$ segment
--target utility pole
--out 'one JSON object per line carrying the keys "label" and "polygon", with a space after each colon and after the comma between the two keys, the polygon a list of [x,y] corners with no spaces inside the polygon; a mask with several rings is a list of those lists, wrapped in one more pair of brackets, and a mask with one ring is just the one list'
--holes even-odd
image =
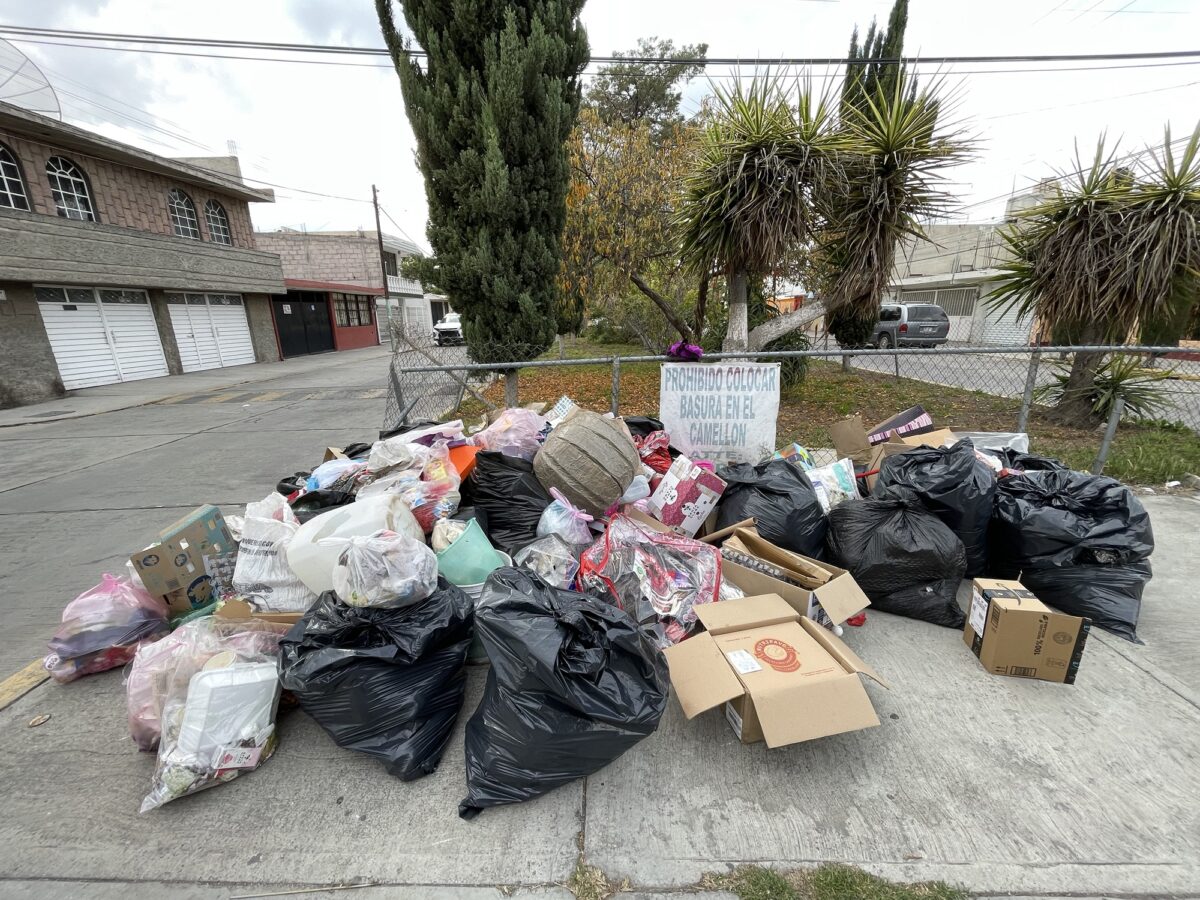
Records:
{"label": "utility pole", "polygon": [[374,210],[379,258],[381,270],[388,330],[390,349],[395,353],[395,339],[392,327],[392,308],[390,300],[388,284],[388,273],[384,255],[385,251],[383,243],[378,200],[378,194],[376,185],[372,183],[372,199]]}

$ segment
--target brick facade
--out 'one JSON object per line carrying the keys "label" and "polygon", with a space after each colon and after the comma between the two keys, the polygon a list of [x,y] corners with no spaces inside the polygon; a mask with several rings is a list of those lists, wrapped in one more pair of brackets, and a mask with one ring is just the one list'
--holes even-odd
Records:
{"label": "brick facade", "polygon": [[204,210],[206,201],[213,198],[224,207],[229,223],[233,247],[255,249],[255,243],[248,202],[178,181],[162,175],[31,140],[0,128],[0,142],[7,146],[18,159],[33,212],[53,216],[57,214],[45,169],[47,158],[57,155],[71,160],[87,177],[97,218],[100,223],[171,236],[173,232],[168,214],[167,191],[174,187],[184,191],[194,202],[203,242],[211,241]]}
{"label": "brick facade", "polygon": [[383,289],[377,239],[373,232],[360,235],[330,235],[285,231],[281,232],[258,232],[254,237],[257,248],[280,256],[284,278]]}

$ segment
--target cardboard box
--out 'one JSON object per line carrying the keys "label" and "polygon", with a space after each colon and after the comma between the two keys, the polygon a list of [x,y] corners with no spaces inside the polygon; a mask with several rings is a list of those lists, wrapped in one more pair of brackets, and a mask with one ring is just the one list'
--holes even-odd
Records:
{"label": "cardboard box", "polygon": [[[738,528],[725,542],[726,547],[740,551],[779,568],[789,580],[797,582],[803,601],[799,603],[787,598],[796,611],[826,627],[840,624],[870,606],[870,601],[848,571],[779,547],[766,540],[751,528]],[[762,593],[760,580],[747,578],[745,572],[754,570],[730,560],[722,560],[726,577],[747,593]],[[779,580],[759,572],[754,572],[778,584]],[[754,587],[744,586],[741,582],[750,582]],[[789,597],[796,592],[788,590]]]}
{"label": "cardboard box", "polygon": [[802,616],[778,595],[762,595],[703,605],[695,609],[706,631],[665,650],[675,694],[687,718],[724,705],[726,717],[743,744],[762,740],[772,748],[879,725],[879,720],[858,674],[864,674],[886,687],[886,683],[838,638]]}
{"label": "cardboard box", "polygon": [[867,476],[866,483],[868,490],[872,489],[877,479],[877,472],[883,460],[891,456],[919,446],[940,447],[956,441],[953,432],[948,429],[939,429],[901,435],[887,432],[878,441],[874,440],[880,426],[875,426],[870,431],[864,427],[860,416],[854,415],[831,425],[829,431],[839,457],[849,457],[858,465],[865,467],[866,471],[876,473]]}
{"label": "cardboard box", "polygon": [[245,600],[232,599],[224,602],[214,614],[215,618],[232,621],[241,621],[252,620],[269,622],[291,626],[302,618],[303,612],[256,612]]}
{"label": "cardboard box", "polygon": [[172,615],[183,614],[207,605],[214,599],[211,580],[204,563],[204,556],[221,556],[235,551],[236,547],[219,509],[210,504],[198,508],[161,532],[158,542],[132,555],[131,562],[149,592],[164,599]]}
{"label": "cardboard box", "polygon": [[971,604],[964,629],[964,641],[988,671],[994,674],[1031,678],[1066,684],[1074,683],[1092,620],[1056,612],[1050,609],[1018,581],[982,579],[973,580]]}
{"label": "cardboard box", "polygon": [[345,459],[346,457],[344,453],[341,449],[333,447],[327,447],[324,454],[322,462],[328,462],[337,459]]}
{"label": "cardboard box", "polygon": [[715,510],[718,502],[726,487],[726,482],[713,473],[696,465],[686,456],[680,455],[674,460],[649,499],[649,507],[656,518],[676,533],[693,537]]}

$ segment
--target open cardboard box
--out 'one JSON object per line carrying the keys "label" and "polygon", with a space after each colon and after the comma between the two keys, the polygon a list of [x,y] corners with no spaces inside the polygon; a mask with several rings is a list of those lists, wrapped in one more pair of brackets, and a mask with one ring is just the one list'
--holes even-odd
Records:
{"label": "open cardboard box", "polygon": [[665,650],[674,692],[688,720],[709,709],[724,705],[727,719],[743,744],[764,741],[772,748],[879,725],[879,720],[859,674],[863,674],[887,688],[886,682],[835,636],[803,616],[778,595],[770,594],[696,606],[699,621],[707,630]]}
{"label": "open cardboard box", "polygon": [[900,435],[895,433],[880,438],[879,424],[870,430],[863,426],[861,416],[855,415],[830,425],[829,431],[839,458],[848,456],[858,465],[864,466],[869,474],[866,480],[868,490],[872,489],[877,479],[877,473],[884,459],[916,447],[939,447],[957,442],[953,432],[945,428],[928,431],[924,433]]}
{"label": "open cardboard box", "polygon": [[196,509],[160,532],[159,541],[133,554],[129,559],[148,592],[163,599],[172,615],[182,615],[207,605],[213,601],[212,579],[205,568],[205,556],[221,556],[234,552],[236,547],[219,508],[208,503]]}

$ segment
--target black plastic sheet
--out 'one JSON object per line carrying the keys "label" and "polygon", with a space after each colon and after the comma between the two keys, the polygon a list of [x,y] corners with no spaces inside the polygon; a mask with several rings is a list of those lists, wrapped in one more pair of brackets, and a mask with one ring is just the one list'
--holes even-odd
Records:
{"label": "black plastic sheet", "polygon": [[535,476],[532,463],[494,451],[484,451],[477,455],[474,469],[461,488],[462,506],[473,506],[476,518],[494,546],[510,556],[537,537],[537,525],[545,508],[552,502],[552,498]]}
{"label": "black plastic sheet", "polygon": [[728,484],[718,509],[718,529],[722,529],[754,517],[759,535],[776,545],[815,559],[825,559],[826,516],[810,482],[797,466],[785,460],[771,460],[755,466],[743,463],[723,467],[718,473]]}
{"label": "black plastic sheet", "polygon": [[535,575],[515,568],[501,568],[490,575],[476,609],[478,632],[491,664],[482,702],[467,725],[465,738],[467,794],[458,811],[467,820],[488,807],[527,800],[601,769],[656,729],[667,705],[669,680],[665,660],[649,638],[624,611],[592,597],[549,586]]}
{"label": "black plastic sheet", "polygon": [[435,772],[464,699],[465,663],[472,636],[472,601],[459,589],[440,578],[438,591],[418,604],[397,609],[357,608],[341,603],[333,592],[326,592],[280,642],[281,684],[296,694],[302,708],[318,722],[341,747],[356,750],[383,760],[389,773],[407,781]]}
{"label": "black plastic sheet", "polygon": [[961,540],[933,514],[925,509],[917,497],[901,488],[895,488],[888,496],[846,501],[830,511],[828,542],[833,561],[848,570],[872,602],[872,608],[953,628],[962,628],[966,619],[955,597],[966,567],[965,551]]}
{"label": "black plastic sheet", "polygon": [[1135,642],[1143,587],[1152,574],[1148,560],[1155,544],[1149,516],[1142,504],[1126,486],[1111,478],[1066,470],[1026,471],[1000,479],[990,533],[991,573],[1000,578],[1018,578],[1045,602],[1069,614],[1091,618],[1094,625]]}
{"label": "black plastic sheet", "polygon": [[971,440],[962,440],[950,447],[920,447],[886,458],[872,492],[877,497],[885,496],[897,487],[908,489],[918,497],[924,506],[952,530],[963,543],[967,558],[966,578],[984,575],[987,567],[987,533],[997,486],[995,470],[977,457]]}

